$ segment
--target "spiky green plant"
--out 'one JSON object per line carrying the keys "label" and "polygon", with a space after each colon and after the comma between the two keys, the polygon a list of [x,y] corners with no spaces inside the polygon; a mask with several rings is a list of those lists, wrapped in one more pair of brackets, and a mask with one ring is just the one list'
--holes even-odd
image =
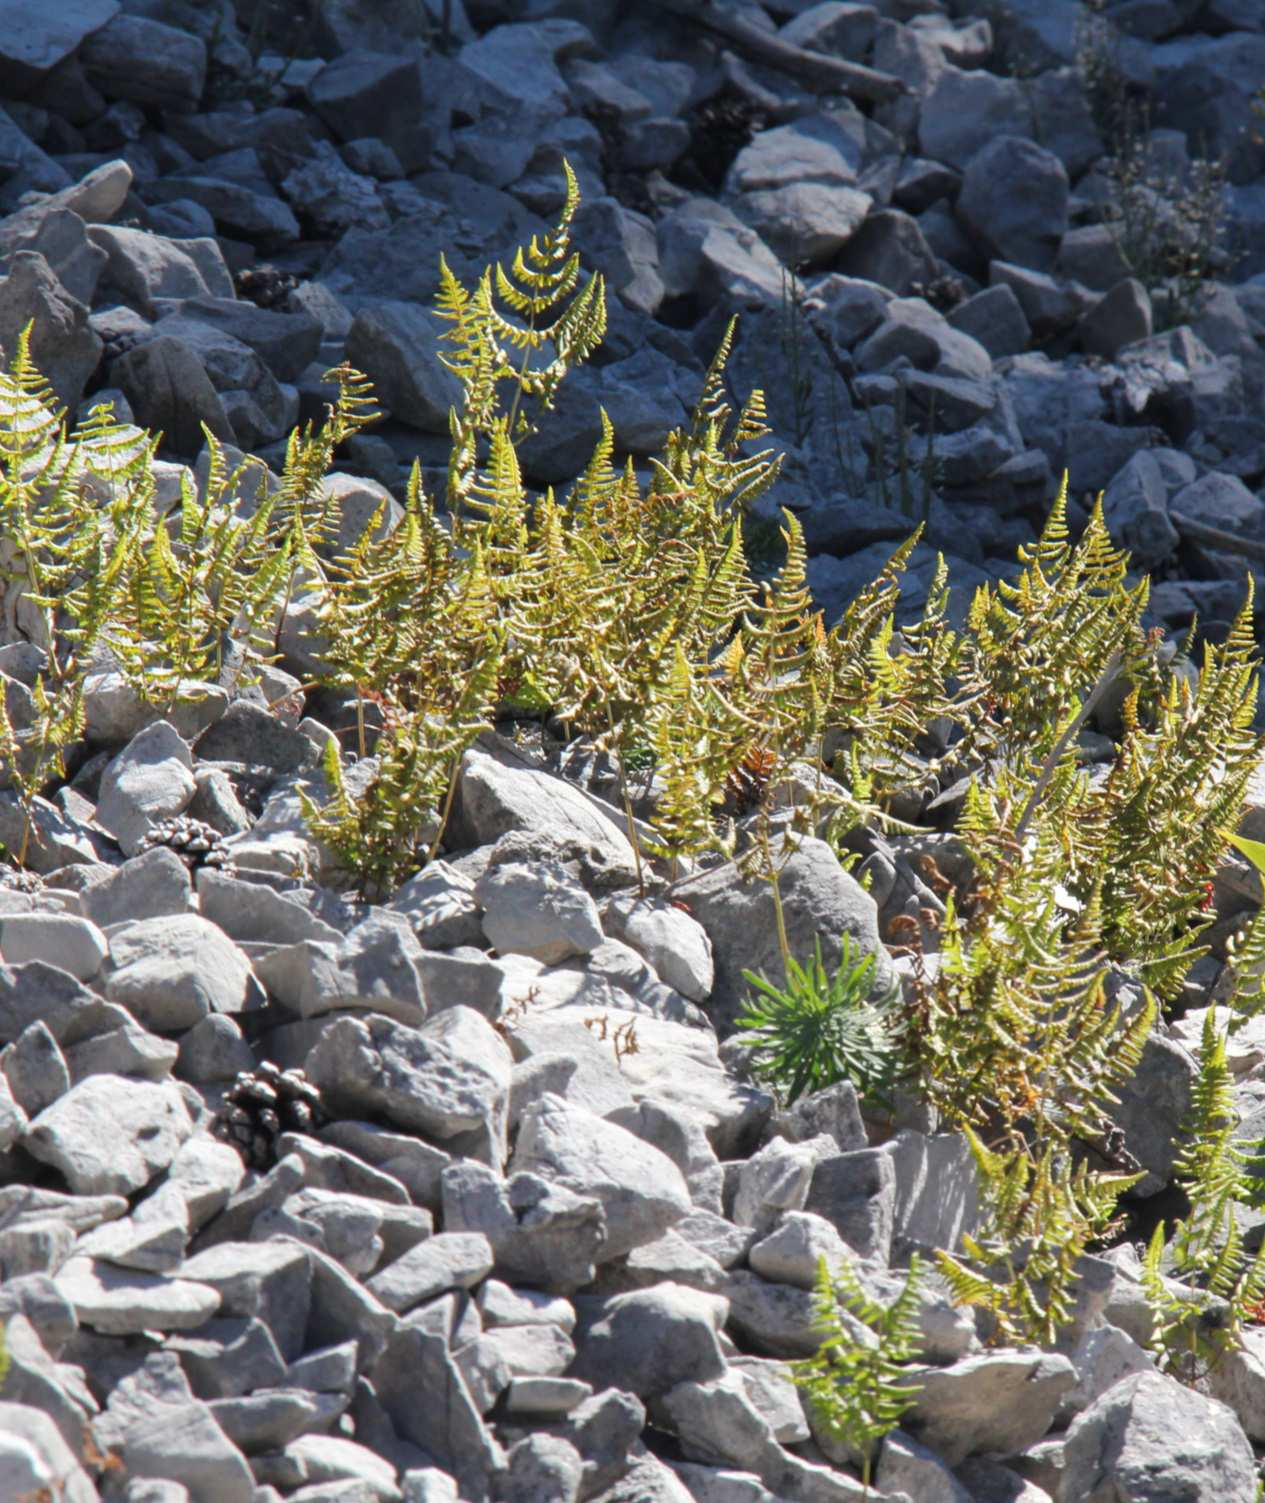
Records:
{"label": "spiky green plant", "polygon": [[833,978],[828,976],[822,957],[820,936],[815,939],[815,955],[805,967],[789,957],[785,987],[776,987],[763,975],[744,969],[743,976],[761,995],[750,999],[737,1021],[755,1076],[773,1086],[788,1106],[802,1096],[848,1079],[862,1096],[890,1109],[892,1092],[903,1065],[895,1003],[901,990],[895,981],[882,995],[876,995],[873,979],[876,956],[861,954],[846,931],[841,937],[842,958]]}

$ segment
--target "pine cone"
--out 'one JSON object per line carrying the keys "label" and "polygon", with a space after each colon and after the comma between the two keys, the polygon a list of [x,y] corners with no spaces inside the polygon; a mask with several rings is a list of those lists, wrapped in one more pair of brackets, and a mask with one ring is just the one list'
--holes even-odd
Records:
{"label": "pine cone", "polygon": [[192,873],[203,867],[210,867],[231,875],[235,869],[224,836],[207,823],[184,815],[158,821],[145,835],[141,843],[141,852],[162,844],[178,854]]}
{"label": "pine cone", "polygon": [[301,1069],[282,1071],[273,1062],[265,1061],[253,1072],[240,1072],[226,1096],[223,1109],[216,1124],[217,1132],[236,1147],[248,1167],[267,1171],[275,1162],[277,1140],[286,1132],[311,1133],[329,1120],[321,1105],[319,1090],[306,1079]]}

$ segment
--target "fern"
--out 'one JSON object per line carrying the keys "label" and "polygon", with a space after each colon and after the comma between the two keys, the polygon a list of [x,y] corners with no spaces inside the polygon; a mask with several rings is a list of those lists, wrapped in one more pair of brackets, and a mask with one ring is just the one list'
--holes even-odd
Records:
{"label": "fern", "polygon": [[[819,1425],[831,1436],[860,1453],[863,1483],[868,1491],[876,1449],[915,1400],[920,1386],[906,1380],[904,1366],[913,1359],[921,1342],[917,1316],[922,1283],[922,1263],[914,1253],[901,1292],[886,1309],[868,1296],[849,1261],[841,1260],[832,1276],[824,1257],[818,1259],[815,1289],[816,1316],[823,1339],[817,1354],[792,1364],[792,1376],[814,1409]],[[873,1341],[859,1341],[842,1314],[846,1311],[872,1334]]]}
{"label": "fern", "polygon": [[[1247,1314],[1255,1315],[1265,1296],[1265,1249],[1250,1260],[1243,1251],[1236,1208],[1250,1200],[1249,1155],[1237,1147],[1232,1136],[1239,1122],[1226,1055],[1227,1033],[1216,1026],[1214,1008],[1205,1015],[1198,1074],[1192,1091],[1190,1108],[1178,1136],[1183,1145],[1174,1163],[1175,1178],[1184,1185],[1191,1205],[1186,1217],[1176,1222],[1166,1248],[1163,1223],[1157,1226],[1144,1263],[1144,1283],[1154,1316],[1152,1347],[1163,1366],[1187,1382],[1194,1382],[1241,1343],[1242,1324]],[[1196,1292],[1184,1297],[1170,1289],[1161,1270],[1162,1263]]]}
{"label": "fern", "polygon": [[[473,295],[459,285],[441,255],[436,313],[454,326],[441,337],[453,343],[457,353],[440,358],[462,383],[465,399],[460,415],[454,409],[449,420],[453,441],[448,480],[448,508],[454,520],[454,538],[462,540],[460,526],[467,506],[480,514],[474,492],[479,437],[489,437],[498,424],[497,383],[508,380],[516,385],[512,408],[503,421],[505,436],[518,441],[533,431],[533,424],[519,410],[523,397],[536,398],[542,411],[551,408],[566,371],[589,357],[605,333],[604,280],[596,274],[551,323],[540,322],[553,305],[574,292],[579,280],[579,255],[570,251],[570,224],[579,202],[578,182],[565,158],[566,195],[557,226],[544,237],[517,251],[509,273],[498,263],[486,269]],[[529,355],[551,344],[555,355],[546,365],[532,370]],[[497,295],[526,323],[516,325],[495,309]],[[523,351],[517,370],[507,354],[507,346]]]}
{"label": "fern", "polygon": [[1052,1345],[1061,1326],[1071,1320],[1079,1260],[1091,1243],[1109,1235],[1117,1226],[1115,1215],[1118,1196],[1144,1176],[1093,1173],[1083,1160],[1073,1168],[1070,1156],[1050,1145],[1036,1155],[1021,1148],[999,1153],[989,1150],[969,1126],[964,1128],[982,1184],[987,1215],[977,1235],[965,1234],[961,1241],[969,1263],[945,1249],[937,1251],[937,1262],[957,1303],[983,1308],[993,1318],[996,1337],[1011,1344],[1025,1340]]}
{"label": "fern", "polygon": [[[491,728],[485,714],[495,683],[498,651],[495,633],[489,632],[484,651],[465,680],[451,719],[442,720],[418,711],[406,711],[386,700],[387,724],[379,743],[377,766],[362,796],[354,802],[349,796],[336,741],[328,741],[322,766],[333,794],[326,809],[318,809],[306,790],[299,790],[300,803],[311,833],[327,842],[359,881],[365,896],[372,901],[387,895],[432,856],[444,823],[437,815],[464,751],[480,731]],[[419,833],[435,822],[429,850],[418,848]]]}

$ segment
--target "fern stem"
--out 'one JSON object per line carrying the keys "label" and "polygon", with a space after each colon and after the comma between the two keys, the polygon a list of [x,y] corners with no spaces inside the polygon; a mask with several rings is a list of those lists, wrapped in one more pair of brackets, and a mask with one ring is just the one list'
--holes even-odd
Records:
{"label": "fern stem", "polygon": [[790,951],[778,879],[778,871],[773,861],[769,844],[767,810],[763,809],[760,830],[760,840],[768,871],[768,878],[771,884],[779,946],[783,962],[784,972],[789,984],[790,976]]}
{"label": "fern stem", "polygon": [[459,755],[454,761],[452,772],[449,778],[448,787],[441,816],[436,834],[427,852],[426,865],[434,860],[446,828],[455,794],[461,758]]}
{"label": "fern stem", "polygon": [[615,732],[609,697],[607,695],[604,700],[612,746],[618,767],[620,788],[628,829],[629,840],[634,852],[640,898],[644,900],[646,895],[640,848],[635,826],[635,820],[627,788],[627,777],[621,750]]}
{"label": "fern stem", "polygon": [[1015,832],[1015,839],[1021,845],[1027,827],[1039,801],[1048,785],[1067,746],[1079,732],[1120,665],[1124,653],[1117,647],[1112,653],[1097,681],[1086,698],[1077,715],[1061,736],[1045,760],[1036,783],[1026,803]]}

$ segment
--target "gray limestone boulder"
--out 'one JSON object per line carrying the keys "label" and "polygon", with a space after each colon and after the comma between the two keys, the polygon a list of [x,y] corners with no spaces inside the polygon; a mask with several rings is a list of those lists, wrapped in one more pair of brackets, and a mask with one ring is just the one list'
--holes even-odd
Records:
{"label": "gray limestone boulder", "polygon": [[956,205],[957,216],[969,234],[975,237],[986,255],[1043,271],[1052,267],[1068,222],[1068,175],[1061,161],[1052,153],[1019,135],[1001,134],[982,146],[965,165],[963,186]]}
{"label": "gray limestone boulder", "polygon": [[22,1144],[33,1157],[58,1169],[76,1194],[133,1193],[168,1168],[194,1128],[182,1096],[175,1086],[95,1074],[74,1086],[33,1119]]}
{"label": "gray limestone boulder", "polygon": [[1063,1395],[1076,1383],[1076,1370],[1066,1356],[1018,1349],[1001,1349],[963,1358],[948,1368],[910,1370],[909,1379],[921,1386],[913,1405],[902,1419],[902,1427],[953,1466],[975,1453],[1010,1454],[1041,1440],[1050,1427]]}
{"label": "gray limestone boulder", "polygon": [[710,1295],[668,1281],[603,1300],[583,1296],[578,1302],[579,1324],[576,1331],[576,1357],[570,1373],[599,1389],[615,1386],[644,1398],[665,1392],[681,1381],[705,1382],[724,1375],[726,1363],[718,1338],[728,1316],[728,1302],[721,1295]]}
{"label": "gray limestone boulder", "polygon": [[1083,317],[1077,331],[1080,344],[1084,352],[1109,358],[1124,346],[1150,337],[1153,330],[1153,316],[1151,299],[1144,285],[1134,277],[1124,279],[1107,292]]}
{"label": "gray limestone boulder", "polygon": [[70,57],[92,33],[114,18],[120,9],[119,0],[70,0],[45,10],[33,9],[23,0],[5,0],[0,9],[0,78],[7,86],[23,91]]}
{"label": "gray limestone boulder", "polygon": [[151,431],[162,434],[170,450],[182,455],[194,454],[203,445],[203,424],[219,439],[231,443],[237,438],[221,399],[193,349],[184,341],[164,334],[126,352],[111,366],[111,379],[125,395],[138,422]]}
{"label": "gray limestone boulder", "polygon": [[372,380],[380,399],[396,417],[428,433],[448,433],[448,410],[461,404],[461,387],[456,377],[439,362],[438,355],[447,348],[438,342],[444,328],[424,308],[402,302],[381,302],[357,312],[347,339],[347,358]]}
{"label": "gray limestone boulder", "polygon": [[195,108],[201,99],[207,72],[207,48],[202,39],[182,29],[142,15],[124,13],[116,16],[86,40],[79,54],[89,80],[103,86],[112,97],[125,99],[143,106],[153,106],[186,112]]}
{"label": "gray limestone boulder", "polygon": [[147,317],[157,315],[157,299],[214,298],[217,302],[234,297],[232,278],[217,241],[212,238],[172,239],[136,228],[95,223],[87,231],[92,244],[105,252],[107,259],[102,281]]}
{"label": "gray limestone boulder", "polygon": [[596,1194],[582,1194],[532,1173],[514,1174],[504,1180],[484,1166],[466,1160],[444,1169],[440,1178],[444,1225],[451,1231],[480,1232],[492,1246],[496,1271],[509,1281],[568,1294],[593,1281],[596,1260],[606,1240],[605,1211]]}
{"label": "gray limestone boulder", "polygon": [[1256,1495],[1256,1467],[1251,1447],[1231,1409],[1219,1401],[1201,1395],[1159,1373],[1142,1373],[1115,1384],[1074,1420],[1066,1436],[1065,1461],[1058,1492],[1059,1503],[1146,1503],[1177,1497],[1195,1503],[1251,1503]]}
{"label": "gray limestone boulder", "polygon": [[694,294],[706,304],[714,302],[752,306],[775,304],[780,300],[784,269],[770,247],[731,208],[702,196],[686,200],[660,220],[657,227],[661,277],[668,297]]}
{"label": "gray limestone boulder", "polygon": [[110,969],[103,988],[108,998],[126,1007],[145,1026],[158,1032],[173,1032],[193,1026],[211,1013],[240,1013],[250,1001],[263,1002],[262,991],[242,950],[213,924],[195,913],[151,917],[110,927]]}
{"label": "gray limestone boulder", "polygon": [[593,898],[558,863],[507,864],[491,868],[475,885],[473,896],[483,909],[482,923],[485,936],[499,954],[516,953],[528,955],[552,965],[576,955],[587,955],[603,941],[601,921]]}
{"label": "gray limestone boulder", "polygon": [[88,382],[100,359],[104,344],[88,322],[88,309],[62,285],[43,255],[34,250],[20,250],[11,259],[7,275],[0,283],[0,347],[7,363],[15,355],[18,336],[26,325],[34,319],[30,345],[31,358],[52,387],[59,401],[74,411]]}
{"label": "gray limestone boulder", "polygon": [[965,168],[973,156],[999,135],[1025,138],[1034,136],[1032,108],[1024,80],[999,77],[986,70],[948,67],[940,74],[922,103],[918,127],[919,148],[924,156],[960,169]]}
{"label": "gray limestone boulder", "polygon": [[1150,570],[1170,557],[1181,540],[1168,515],[1169,486],[1158,463],[1151,453],[1144,451],[1133,456],[1112,479],[1103,496],[1103,516],[1114,543],[1129,550],[1135,567]]}
{"label": "gray limestone boulder", "polygon": [[504,1162],[511,1065],[509,1049],[484,1018],[467,1007],[445,1009],[416,1029],[371,1012],[365,1020],[344,1015],[333,1021],[307,1056],[305,1070],[336,1111],[352,1117],[382,1114],[393,1124],[457,1143],[466,1153],[498,1168]]}
{"label": "gray limestone boulder", "polygon": [[511,830],[555,840],[560,834],[591,846],[590,863],[605,869],[611,886],[633,885],[636,881],[636,862],[619,813],[609,804],[538,767],[503,737],[484,735],[463,756],[446,835],[452,849],[490,845]]}
{"label": "gray limestone boulder", "polygon": [[9,168],[10,175],[0,191],[0,208],[7,211],[19,206],[24,196],[31,191],[50,193],[67,187],[70,181],[68,173],[34,142],[6,110],[0,109],[0,152]]}
{"label": "gray limestone boulder", "polygon": [[373,914],[336,943],[309,939],[277,949],[255,962],[254,971],[273,1000],[306,1019],[334,1011],[355,1008],[380,1013],[412,1026],[421,1024],[428,1012],[422,949],[405,919],[397,915]]}
{"label": "gray limestone boulder", "polygon": [[690,1211],[689,1191],[678,1167],[668,1157],[622,1128],[548,1092],[521,1117],[517,1142],[509,1167],[513,1173],[531,1173],[600,1202],[606,1217],[606,1239],[598,1254],[598,1261],[606,1262],[658,1237]]}

